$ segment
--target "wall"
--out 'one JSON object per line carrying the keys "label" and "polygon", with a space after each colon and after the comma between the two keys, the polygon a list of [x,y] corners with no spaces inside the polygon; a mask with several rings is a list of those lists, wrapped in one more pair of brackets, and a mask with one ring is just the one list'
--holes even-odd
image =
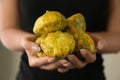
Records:
{"label": "wall", "polygon": [[12,52],[3,47],[1,43],[0,46],[0,80],[15,80],[15,77],[17,73],[19,66],[18,68],[19,65],[21,53],[16,52]]}
{"label": "wall", "polygon": [[[6,49],[0,44],[0,80],[15,80],[15,77],[19,68],[19,66],[18,68],[19,64],[21,53],[14,52],[10,52],[10,51]],[[119,70],[120,66],[120,61],[119,63],[120,59],[120,54],[115,54],[117,55],[111,54],[107,55],[105,55],[103,56],[105,60],[104,62],[105,68],[105,73],[107,77],[107,80],[120,80],[120,68]]]}
{"label": "wall", "polygon": [[107,80],[120,80],[120,53],[116,54],[106,54],[103,56],[104,58],[105,71],[107,78]]}

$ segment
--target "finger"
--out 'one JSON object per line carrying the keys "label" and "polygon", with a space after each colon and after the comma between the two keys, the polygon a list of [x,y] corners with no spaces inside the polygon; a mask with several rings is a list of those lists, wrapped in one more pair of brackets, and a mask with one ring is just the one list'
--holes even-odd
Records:
{"label": "finger", "polygon": [[68,59],[72,64],[75,68],[83,68],[87,63],[82,61],[79,59],[74,55],[70,55],[69,54]]}
{"label": "finger", "polygon": [[41,66],[40,68],[42,69],[49,70],[54,70],[61,66],[61,64],[57,61],[55,62]]}
{"label": "finger", "polygon": [[85,49],[81,49],[80,52],[81,54],[84,58],[87,63],[91,63],[95,61],[96,59],[96,54],[94,54]]}
{"label": "finger", "polygon": [[56,69],[59,71],[57,72],[63,73],[67,72],[69,69],[70,68],[63,67]]}
{"label": "finger", "polygon": [[41,67],[43,65],[48,64],[55,61],[54,60],[53,58],[43,57],[44,58],[39,58],[41,59],[37,58],[29,59],[29,65],[32,67]]}
{"label": "finger", "polygon": [[27,54],[28,56],[29,65],[32,67],[41,67],[43,65],[48,64],[56,61],[55,60],[54,58],[46,57],[40,57],[40,58],[33,55],[29,55],[30,53]]}
{"label": "finger", "polygon": [[29,65],[32,67],[41,67],[43,65],[48,64],[55,61],[53,60],[55,59],[47,57],[43,57],[41,58],[33,58],[29,59]]}
{"label": "finger", "polygon": [[98,50],[101,50],[105,48],[106,45],[107,47],[107,41],[103,39],[101,39],[100,41],[99,39],[97,46]]}
{"label": "finger", "polygon": [[73,67],[73,65],[68,61],[64,59],[63,59],[59,61],[62,65],[64,67],[72,69]]}

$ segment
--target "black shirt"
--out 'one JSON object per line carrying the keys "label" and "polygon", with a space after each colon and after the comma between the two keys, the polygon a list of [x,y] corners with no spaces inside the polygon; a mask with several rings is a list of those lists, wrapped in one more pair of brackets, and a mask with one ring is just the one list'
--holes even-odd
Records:
{"label": "black shirt", "polygon": [[[20,0],[21,16],[21,29],[32,33],[33,28],[35,20],[40,16],[45,13],[46,10],[52,10],[61,12],[61,13],[67,17],[68,17],[74,14],[74,13],[78,13],[78,12],[82,13],[85,17],[87,26],[87,31],[92,32],[106,31],[107,15],[108,3],[110,3],[106,0],[51,0],[53,1],[47,0]],[[19,74],[18,75],[17,80],[89,80],[105,80],[104,74],[103,72],[104,68],[102,64],[103,62],[103,60],[100,54],[97,54],[97,60],[93,63],[89,64],[85,67],[81,69],[74,69],[67,71],[69,72],[61,73],[57,72],[57,70],[52,71],[42,70],[38,68],[33,68],[29,67],[28,62],[28,60],[26,54],[23,54],[21,61]]]}

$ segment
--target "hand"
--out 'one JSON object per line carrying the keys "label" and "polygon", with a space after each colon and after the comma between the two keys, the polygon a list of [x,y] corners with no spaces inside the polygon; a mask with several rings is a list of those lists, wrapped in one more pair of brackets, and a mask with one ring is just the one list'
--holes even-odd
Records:
{"label": "hand", "polygon": [[[89,51],[85,49],[81,49],[80,52],[80,53],[82,57],[82,59],[81,59],[77,56],[76,56],[73,54],[67,56],[68,60],[63,60],[59,62],[62,64],[62,67],[60,67],[59,66],[58,71],[63,73],[64,72],[68,71],[69,69],[78,68],[80,69],[84,67],[89,63],[93,63],[96,59],[96,54],[93,54],[89,52]],[[83,59],[84,59],[84,60],[83,61]]]}
{"label": "hand", "polygon": [[78,57],[72,54],[73,55],[68,55],[68,59],[71,63],[74,69],[75,68],[79,68],[79,69],[84,67],[89,63],[93,63],[96,59],[96,54],[92,54],[92,53],[85,49],[81,49],[80,51],[80,55],[81,55],[83,59],[81,59]]}
{"label": "hand", "polygon": [[[82,68],[86,66],[87,64],[92,63],[96,60],[96,54],[94,54],[85,49],[81,49],[80,51],[80,55],[83,57],[82,60],[77,57],[78,56],[73,55],[69,55],[68,58],[68,59],[71,63],[73,68]],[[90,34],[94,40],[95,42],[97,51],[102,51],[105,47],[107,44],[107,43],[104,39],[99,36],[95,34]],[[83,59],[84,59],[84,60],[83,61]],[[71,66],[70,65],[70,67],[71,67]],[[69,67],[68,66],[68,68],[69,68]]]}
{"label": "hand", "polygon": [[28,38],[22,40],[22,45],[25,50],[28,57],[28,61],[30,66],[32,67],[36,67],[47,70],[52,70],[57,69],[60,65],[61,67],[61,65],[58,60],[53,59],[55,58],[46,57],[42,57],[40,58],[34,55],[35,53],[40,51],[40,49],[39,44],[38,46],[35,42],[34,44],[34,40],[37,38],[34,36],[32,36]]}

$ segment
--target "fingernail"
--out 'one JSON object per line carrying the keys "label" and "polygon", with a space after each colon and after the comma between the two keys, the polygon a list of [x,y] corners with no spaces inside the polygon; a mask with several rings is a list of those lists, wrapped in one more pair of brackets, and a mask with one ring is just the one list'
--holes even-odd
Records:
{"label": "fingernail", "polygon": [[80,49],[81,54],[82,53],[86,53],[85,49]]}
{"label": "fingernail", "polygon": [[73,60],[74,60],[73,56],[71,54],[70,56],[69,54],[68,59],[72,61]]}
{"label": "fingernail", "polygon": [[99,50],[103,49],[104,45],[103,44],[99,44],[98,48]]}
{"label": "fingernail", "polygon": [[33,51],[40,51],[40,47],[33,45],[32,48]]}
{"label": "fingernail", "polygon": [[98,45],[98,49],[100,49],[100,50],[104,48],[107,44],[106,40],[102,40],[100,41],[99,41]]}
{"label": "fingernail", "polygon": [[103,40],[102,42],[101,40],[98,44],[98,49],[100,50],[104,48]]}
{"label": "fingernail", "polygon": [[70,65],[70,63],[66,63],[62,64],[64,67],[66,67]]}
{"label": "fingernail", "polygon": [[69,61],[63,60],[61,60],[60,63],[63,64],[68,62]]}
{"label": "fingernail", "polygon": [[81,49],[80,51],[83,56],[87,56],[88,54],[88,53],[85,49]]}
{"label": "fingernail", "polygon": [[48,62],[54,62],[56,60],[54,58],[50,58],[49,60],[48,58]]}

